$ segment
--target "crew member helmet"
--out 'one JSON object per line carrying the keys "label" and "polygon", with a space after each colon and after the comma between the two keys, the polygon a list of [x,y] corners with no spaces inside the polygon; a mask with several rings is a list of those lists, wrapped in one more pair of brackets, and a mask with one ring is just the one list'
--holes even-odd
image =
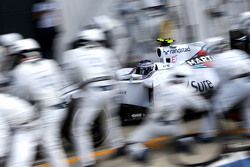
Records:
{"label": "crew member helmet", "polygon": [[32,56],[37,55],[38,52],[40,52],[40,46],[36,40],[29,38],[30,39],[25,39],[19,40],[13,43],[13,44],[10,48],[10,54],[13,55],[20,55],[28,57]]}
{"label": "crew member helmet", "polygon": [[15,42],[19,40],[23,39],[22,35],[21,35],[17,33],[8,33],[10,34],[5,34],[0,36],[0,45],[4,46],[5,47],[9,47]]}

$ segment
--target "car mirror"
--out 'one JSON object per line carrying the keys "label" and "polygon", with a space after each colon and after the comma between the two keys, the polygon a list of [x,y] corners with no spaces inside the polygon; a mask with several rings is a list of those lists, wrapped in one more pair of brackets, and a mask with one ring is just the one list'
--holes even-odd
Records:
{"label": "car mirror", "polygon": [[120,81],[121,80],[128,80],[132,77],[131,74],[124,74],[126,75],[122,75],[118,77]]}
{"label": "car mirror", "polygon": [[142,79],[143,78],[142,75],[138,74],[132,74],[132,78],[136,80]]}

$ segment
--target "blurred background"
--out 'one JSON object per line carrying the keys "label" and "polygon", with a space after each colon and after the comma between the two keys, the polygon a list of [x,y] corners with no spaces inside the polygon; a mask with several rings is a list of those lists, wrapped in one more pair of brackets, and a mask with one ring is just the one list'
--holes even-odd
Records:
{"label": "blurred background", "polygon": [[[114,51],[123,67],[127,67],[143,59],[148,59],[153,60],[157,58],[155,50],[158,45],[156,41],[157,37],[168,38],[173,38],[177,44],[191,43],[205,40],[211,37],[222,37],[227,41],[231,41],[231,48],[239,48],[250,53],[250,13],[247,13],[248,19],[244,20],[244,16],[241,16],[242,13],[250,11],[250,0],[48,0],[46,1],[57,2],[51,7],[55,14],[50,13],[45,23],[52,27],[52,31],[47,34],[39,30],[45,28],[38,23],[41,16],[39,9],[35,5],[46,0],[1,0],[0,7],[0,35],[14,32],[19,33],[25,38],[35,38],[40,44],[42,49],[48,47],[44,54],[46,58],[50,58],[55,59],[61,66],[63,53],[68,50],[74,48],[74,42],[77,37],[79,32],[86,28],[96,25],[100,26],[107,37],[107,41],[106,45]],[[153,154],[154,166],[164,166],[161,162],[165,162],[169,165],[169,161],[174,161],[176,164],[177,159],[166,160],[165,150]],[[112,161],[105,159],[105,164],[102,166],[117,166],[124,163],[127,166],[133,165],[125,159]],[[201,120],[185,123],[190,132],[198,131],[197,125]],[[134,129],[134,126],[122,128],[126,138]],[[64,141],[65,147],[69,156],[74,155],[68,143]],[[207,156],[207,152],[203,152],[205,155],[191,157],[184,157],[191,161]],[[213,152],[213,144],[200,146],[203,149],[212,149],[211,156],[215,155]],[[162,147],[151,143],[149,143],[150,147],[158,149]],[[214,152],[221,153],[217,148],[221,143],[215,145]],[[105,140],[97,135],[99,141],[98,146]],[[98,155],[107,155],[106,151],[100,151]],[[42,160],[34,164],[41,164],[45,162],[41,157]],[[73,164],[76,160],[73,158],[68,160]],[[55,24],[51,22],[50,17],[57,21]],[[157,140],[157,142],[164,141],[167,138]],[[94,131],[101,131],[98,126]],[[54,53],[47,53],[52,49]],[[51,42],[50,46],[45,45]],[[230,125],[227,122],[226,126]],[[69,124],[64,125],[69,127]],[[97,149],[102,150],[102,147]]]}
{"label": "blurred background", "polygon": [[[218,36],[222,36],[228,39],[229,35],[228,30],[232,28],[239,20],[237,19],[240,13],[244,12],[249,10],[250,6],[249,0],[187,0],[165,0],[161,1],[155,0],[155,4],[149,4],[152,2],[145,0],[93,0],[56,0],[61,10],[61,22],[57,41],[55,46],[56,52],[56,59],[59,59],[62,52],[67,49],[68,44],[73,40],[76,35],[84,26],[88,25],[95,16],[107,15],[119,20],[123,24],[135,24],[133,23],[128,23],[129,18],[132,20],[137,20],[137,27],[134,27],[134,32],[138,28],[142,32],[147,32],[138,34],[139,37],[134,37],[137,41],[146,41],[150,38],[154,38],[164,34],[173,37],[179,43],[191,42],[203,40],[209,37]],[[21,34],[25,37],[34,37],[34,27],[32,19],[32,5],[37,2],[33,0],[24,0],[20,1],[12,0],[2,0],[0,4],[0,34],[4,34],[12,32],[16,32]],[[151,20],[145,18],[149,16],[156,17],[152,12],[150,14],[150,6],[164,5],[164,10],[162,6],[156,10],[163,10],[161,14],[157,17],[161,17],[159,22],[156,18]],[[130,8],[130,11],[124,13],[122,8]],[[129,6],[133,6],[133,11]],[[133,25],[129,27],[133,29]]]}

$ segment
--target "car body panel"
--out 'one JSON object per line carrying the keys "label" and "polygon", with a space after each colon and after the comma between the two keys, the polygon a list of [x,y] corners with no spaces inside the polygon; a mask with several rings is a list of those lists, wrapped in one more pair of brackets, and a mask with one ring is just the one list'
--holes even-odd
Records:
{"label": "car body panel", "polygon": [[[169,70],[173,67],[183,64],[187,64],[192,66],[193,71],[193,75],[186,81],[187,87],[193,88],[196,92],[201,94],[205,94],[216,88],[220,81],[213,67],[213,62],[216,58],[213,56],[214,50],[216,53],[224,51],[224,41],[221,39],[211,39],[204,42],[199,42],[188,44],[184,44],[169,46],[160,47],[156,48],[161,51],[161,55],[157,54],[161,61],[153,63],[157,66],[157,70],[155,70],[149,75],[145,77],[132,76],[136,68],[127,68],[121,69],[116,72],[120,79],[120,91],[121,99],[120,103],[127,106],[147,108],[149,107],[152,99],[152,92],[155,87],[160,84],[163,83],[169,74]],[[199,56],[198,52],[206,50],[206,55],[200,54]],[[170,59],[170,63],[166,63],[166,58]]]}

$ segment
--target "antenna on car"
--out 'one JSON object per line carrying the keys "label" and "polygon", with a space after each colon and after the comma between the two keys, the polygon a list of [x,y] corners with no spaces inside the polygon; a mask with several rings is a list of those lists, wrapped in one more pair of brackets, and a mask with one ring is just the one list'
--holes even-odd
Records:
{"label": "antenna on car", "polygon": [[161,47],[163,47],[170,46],[173,42],[174,44],[175,40],[171,38],[166,39],[162,38],[157,38],[157,40],[155,41],[159,42]]}

